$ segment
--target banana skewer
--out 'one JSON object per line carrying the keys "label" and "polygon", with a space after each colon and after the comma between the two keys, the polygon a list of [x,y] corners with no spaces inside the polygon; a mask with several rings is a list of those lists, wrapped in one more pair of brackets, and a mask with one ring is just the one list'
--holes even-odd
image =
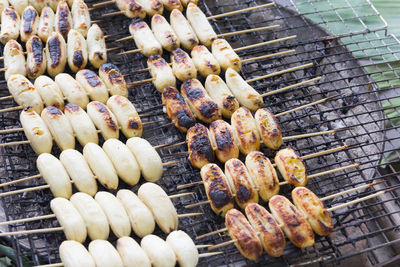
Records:
{"label": "banana skewer", "polygon": [[59,250],[60,256],[62,262],[49,265],[44,265],[41,267],[70,266],[78,266],[78,265],[90,267],[101,266],[141,266],[145,267],[156,266],[169,266],[174,267],[178,262],[180,266],[192,267],[196,267],[200,258],[209,257],[221,254],[223,252],[212,252],[199,254],[198,249],[208,247],[211,245],[196,245],[189,235],[179,229],[170,233],[167,237],[165,241],[154,235],[145,236],[140,244],[130,237],[122,237],[117,240],[115,249],[109,241],[101,240],[92,241],[89,245],[89,251],[83,245],[78,242],[71,240],[64,241],[60,246]]}
{"label": "banana skewer", "polygon": [[[279,193],[280,186],[290,184],[294,186],[305,186],[309,179],[357,167],[361,164],[357,163],[317,173],[311,175],[307,175],[306,167],[302,159],[292,150],[287,148],[279,151],[275,157],[276,164],[273,165],[265,155],[260,152],[253,152],[246,157],[245,164],[238,159],[231,159],[225,163],[225,173],[215,164],[208,164],[202,167],[201,172],[202,181],[186,185],[177,186],[180,188],[187,188],[196,184],[203,184],[207,193],[208,201],[204,201],[186,206],[186,208],[191,208],[205,204],[210,204],[215,213],[224,216],[228,210],[232,209],[234,204],[234,198],[240,207],[244,209],[249,203],[257,203],[260,197],[265,201],[269,201],[270,198]],[[277,166],[285,182],[279,182],[275,168]],[[215,197],[217,192],[224,193],[224,199]],[[219,184],[219,187],[210,187],[210,185],[215,183]],[[338,151],[344,147],[340,147],[332,150]],[[325,154],[329,154],[324,150]]]}
{"label": "banana skewer", "polygon": [[[107,62],[107,52],[119,49],[117,48],[106,48],[105,38],[103,32],[97,24],[93,24],[88,31],[86,39],[78,30],[72,29],[68,32],[68,42],[59,32],[51,32],[48,37],[45,46],[37,36],[31,36],[26,45],[26,52],[24,52],[22,47],[17,41],[12,39],[7,42],[4,48],[4,64],[4,68],[1,68],[0,71],[5,71],[6,81],[13,74],[20,74],[25,76],[27,72],[29,78],[35,79],[46,71],[50,76],[54,77],[58,74],[63,72],[67,63],[71,70],[75,72],[85,68],[88,62],[94,67],[98,69],[103,64]],[[25,54],[27,54],[27,61],[25,61]]]}
{"label": "banana skewer", "polygon": [[117,189],[119,183],[118,176],[126,183],[131,186],[136,185],[142,175],[146,181],[155,182],[162,178],[163,168],[177,163],[180,161],[172,161],[164,163],[154,147],[144,139],[136,137],[128,139],[126,145],[117,139],[109,139],[101,147],[93,143],[88,143],[83,149],[83,154],[73,149],[64,150],[60,155],[60,160],[50,154],[46,153],[41,154],[37,160],[37,166],[40,173],[39,174],[0,184],[0,187],[3,187],[43,177],[47,185],[33,187],[12,191],[0,193],[0,197],[49,188],[55,197],[63,197],[69,199],[72,194],[72,182],[79,191],[94,196],[98,190],[96,179],[106,188],[112,190]]}
{"label": "banana skewer", "polygon": [[[150,79],[139,82],[139,83],[153,81],[157,88],[162,94],[163,103],[166,107],[168,115],[172,121],[176,121],[173,115],[169,114],[177,111],[169,110],[176,107],[169,108],[168,105],[178,102],[182,97],[186,101],[181,103],[182,106],[186,106],[188,117],[196,117],[204,122],[208,123],[221,118],[221,115],[229,119],[233,114],[241,105],[253,111],[260,109],[264,104],[263,98],[270,95],[286,91],[296,87],[319,81],[323,77],[317,77],[262,94],[259,93],[252,87],[248,83],[304,68],[312,66],[312,63],[303,65],[255,78],[245,81],[237,72],[232,69],[228,69],[226,73],[226,82],[216,75],[209,75],[206,80],[204,87],[199,80],[192,78],[184,81],[181,87],[180,94],[175,87],[176,81],[171,71],[167,75],[162,75],[154,74],[157,78]],[[200,110],[198,105],[204,105],[208,103],[210,111],[214,115],[209,115],[204,111]],[[180,130],[186,132],[188,127],[185,127]],[[127,85],[137,85],[138,82],[134,82]]]}
{"label": "banana skewer", "polygon": [[[327,100],[326,98],[321,100],[274,115],[266,108],[256,111],[256,120],[249,110],[243,107],[236,110],[233,114],[230,124],[220,119],[211,122],[209,129],[199,123],[195,123],[194,116],[184,118],[183,113],[190,114],[188,109],[183,105],[180,110],[180,114],[172,113],[170,105],[174,104],[174,109],[180,106],[176,103],[168,103],[167,112],[169,116],[177,126],[185,130],[187,127],[192,126],[187,130],[186,141],[174,145],[174,146],[187,144],[188,148],[188,152],[178,152],[182,155],[189,155],[189,160],[194,167],[200,168],[206,164],[214,161],[214,150],[218,159],[223,163],[232,158],[238,158],[240,152],[246,155],[253,151],[259,151],[261,143],[272,150],[276,150],[280,148],[284,140],[290,140],[328,134],[334,134],[340,131],[347,130],[347,128],[283,137],[278,122],[275,118],[292,112],[297,111],[303,108],[322,103]],[[174,121],[175,114],[180,116]]]}
{"label": "banana skewer", "polygon": [[124,78],[118,68],[114,64],[106,63],[100,66],[99,75],[92,71],[87,69],[80,70],[76,75],[76,80],[70,75],[65,73],[61,73],[56,76],[54,80],[47,76],[43,75],[37,78],[33,84],[25,77],[20,74],[11,75],[7,83],[10,96],[1,97],[0,101],[13,98],[19,106],[2,109],[0,113],[23,109],[32,106],[37,113],[41,113],[43,106],[54,106],[60,109],[64,108],[64,99],[71,103],[78,104],[81,108],[86,109],[90,99],[94,101],[98,101],[105,104],[109,99],[109,95],[115,96],[116,95],[128,97],[129,92]]}
{"label": "banana skewer", "polygon": [[[398,188],[398,187],[380,191],[358,199],[336,206],[326,209],[322,201],[331,198],[330,196],[319,199],[313,192],[306,188],[302,187],[297,187],[292,192],[293,205],[288,199],[283,196],[277,195],[271,198],[269,205],[272,215],[263,206],[253,203],[248,205],[245,211],[247,218],[238,210],[233,209],[228,212],[225,219],[225,228],[196,237],[197,240],[219,233],[228,232],[231,240],[208,248],[210,251],[230,244],[234,244],[245,258],[252,260],[257,260],[261,255],[264,249],[271,257],[280,257],[283,253],[285,246],[284,232],[294,245],[302,249],[314,245],[314,235],[313,231],[319,235],[326,236],[333,232],[334,228],[333,222],[329,213],[335,210],[343,208],[347,206],[362,202],[368,199],[375,198]],[[382,182],[372,183],[338,193],[333,196],[334,197],[367,188]],[[247,245],[252,242],[252,246],[244,246],[245,241]],[[292,222],[296,219],[296,223]]]}
{"label": "banana skewer", "polygon": [[[87,238],[87,234],[93,240],[100,239],[105,240],[109,237],[109,227],[117,237],[130,236],[133,228],[135,234],[141,237],[151,234],[154,230],[156,224],[167,234],[178,229],[179,218],[183,218],[202,215],[202,213],[187,213],[178,215],[171,199],[187,196],[193,193],[185,193],[169,196],[166,193],[161,187],[153,183],[145,183],[138,189],[138,196],[129,190],[123,189],[118,191],[117,196],[105,191],[98,191],[94,197],[80,192],[73,195],[70,200],[63,198],[55,198],[49,203],[54,214],[45,216],[45,218],[55,217],[61,226],[59,227],[2,233],[0,236],[22,235],[34,233],[43,233],[53,231],[64,231],[67,239],[76,241],[82,244]],[[44,217],[39,215],[39,217],[16,220],[22,222],[33,221]],[[16,221],[9,221],[3,224],[11,224]]]}
{"label": "banana skewer", "polygon": [[87,114],[82,108],[75,104],[70,103],[64,108],[65,113],[55,107],[51,106],[47,107],[41,112],[41,116],[30,107],[21,112],[20,117],[22,128],[1,130],[0,133],[7,133],[23,131],[28,140],[0,144],[0,146],[8,146],[29,143],[34,151],[38,154],[51,152],[54,140],[61,150],[72,149],[76,147],[75,137],[83,147],[89,143],[99,143],[98,134],[100,132],[105,140],[112,138],[119,138],[120,129],[127,138],[134,137],[141,137],[144,126],[156,123],[155,121],[143,123],[134,106],[128,99],[121,96],[113,96],[107,101],[107,105],[97,101],[93,101],[88,104]]}

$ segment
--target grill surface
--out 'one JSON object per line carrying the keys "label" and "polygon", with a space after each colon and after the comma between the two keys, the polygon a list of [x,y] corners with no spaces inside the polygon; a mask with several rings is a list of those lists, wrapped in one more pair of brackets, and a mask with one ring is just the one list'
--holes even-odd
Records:
{"label": "grill surface", "polygon": [[[234,48],[296,34],[297,38],[283,43],[246,50],[238,53],[243,59],[295,48],[296,54],[246,63],[242,72],[245,79],[311,62],[314,67],[259,81],[252,84],[256,90],[262,93],[321,75],[322,79],[316,85],[301,87],[266,98],[265,103],[275,114],[329,96],[340,94],[335,100],[280,117],[282,132],[286,136],[346,127],[352,128],[334,135],[327,135],[285,142],[283,147],[291,147],[304,155],[348,144],[350,149],[306,160],[307,170],[311,174],[359,162],[361,167],[311,179],[306,186],[322,197],[382,178],[389,181],[381,188],[389,188],[399,183],[397,172],[392,165],[381,165],[382,160],[386,155],[398,161],[399,133],[398,128],[387,120],[384,112],[391,111],[385,104],[395,102],[397,67],[393,62],[398,59],[399,41],[386,33],[386,25],[375,29],[368,28],[365,19],[382,19],[368,1],[354,4],[341,0],[322,1],[327,5],[321,5],[321,1],[309,1],[303,0],[274,7],[214,20],[212,23],[217,33],[221,33],[275,24],[282,25],[279,29],[236,36],[227,38]],[[327,237],[317,237],[315,246],[302,252],[288,242],[284,255],[275,260],[265,254],[258,265],[298,265],[316,262],[327,265],[355,263],[374,265],[396,259],[400,210],[398,194],[391,192],[382,197],[334,212],[335,232]],[[157,124],[145,127],[144,137],[153,145],[183,141],[185,136],[172,127],[162,127],[170,122],[160,108],[161,96],[149,82],[131,89],[129,98],[138,110],[150,114],[142,121],[157,121]],[[60,232],[15,237],[6,241],[11,243],[17,253],[19,266],[59,262],[58,247],[65,236]],[[186,190],[196,192],[193,196],[173,200],[179,213],[202,211],[204,216],[181,219],[179,228],[185,231],[192,237],[222,228],[223,220],[215,215],[207,205],[188,211],[183,206],[207,199],[203,188],[199,186]],[[49,202],[52,198],[50,191],[44,190],[2,198],[2,202],[7,220],[50,214]],[[1,182],[37,174],[35,163],[36,157],[29,146],[3,147],[1,153],[4,167],[1,174]],[[178,193],[177,185],[200,180],[199,171],[192,168],[185,158],[181,157],[180,163],[167,169],[159,184],[170,194]],[[114,40],[128,35],[129,19],[117,15],[100,24],[106,34],[116,34],[111,40],[107,39],[108,47],[120,46],[122,51],[134,49],[133,41],[126,41],[118,45]],[[210,0],[198,3],[201,9],[210,15],[266,3],[266,1]],[[201,259],[200,266],[214,266],[228,264],[257,265],[245,260],[232,244],[221,249],[225,254]],[[139,54],[119,56],[113,51],[108,61],[116,64],[124,74],[147,67],[144,57]],[[58,226],[57,220],[45,220],[15,225],[3,230],[11,231]],[[0,129],[13,128],[18,124],[18,112],[0,114]],[[325,203],[328,207],[370,194],[379,188],[338,197]],[[180,159],[173,154],[187,149],[183,146],[172,149],[159,150],[164,162]],[[6,191],[44,184],[43,179],[39,179],[5,188]],[[25,140],[23,133],[1,135],[1,142]],[[227,236],[219,235],[202,240],[201,244],[214,244],[229,240]],[[116,7],[108,6],[92,13],[92,19],[98,19],[100,14],[117,11]],[[150,78],[149,73],[136,73],[127,77],[127,82]],[[355,31],[338,32],[335,25],[351,25]],[[4,77],[2,76],[0,96],[7,95]],[[280,193],[289,196],[291,188],[283,186]],[[343,17],[342,10],[353,10],[351,17]],[[11,102],[0,102],[0,108],[16,105]],[[274,153],[264,148],[263,152],[272,158]],[[53,153],[58,156],[60,151],[55,147]],[[156,234],[166,237],[158,228]],[[320,24],[315,24],[305,17],[309,17]],[[367,74],[365,67],[372,75],[373,80]],[[121,182],[120,188],[129,188]],[[328,29],[331,33],[324,31],[320,26]],[[137,193],[138,185],[132,188]],[[398,112],[393,118],[399,118]]]}

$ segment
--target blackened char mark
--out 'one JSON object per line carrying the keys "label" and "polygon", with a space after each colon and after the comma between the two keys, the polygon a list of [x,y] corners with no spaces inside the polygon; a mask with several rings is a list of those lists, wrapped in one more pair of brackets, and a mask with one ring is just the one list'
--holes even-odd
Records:
{"label": "blackened char mark", "polygon": [[33,37],[31,45],[32,47],[32,51],[34,60],[34,64],[35,66],[39,66],[42,64],[43,60],[43,45],[40,39],[36,36],[34,37]]}
{"label": "blackened char mark", "polygon": [[175,49],[172,53],[173,57],[174,57],[174,61],[178,64],[186,64],[187,62],[187,58],[186,53],[180,48]]}
{"label": "blackened char mark", "polygon": [[70,113],[77,112],[81,109],[80,108],[77,104],[72,103],[68,103],[65,107],[64,110],[70,112]]}
{"label": "blackened char mark", "polygon": [[51,62],[51,67],[55,68],[56,67],[60,64],[61,58],[62,57],[61,53],[61,43],[57,35],[55,36],[54,36],[48,40],[48,48],[50,56]]}
{"label": "blackened char mark", "polygon": [[236,193],[237,194],[237,198],[240,203],[244,203],[248,202],[251,198],[252,196],[252,192],[248,190],[249,189],[245,186],[241,184],[239,184],[239,188]]}
{"label": "blackened char mark", "polygon": [[228,191],[221,188],[214,183],[214,181],[210,184],[209,188],[210,188],[209,194],[210,200],[213,204],[216,209],[218,209],[223,208],[223,207],[232,203],[233,203],[233,200],[231,195]]}
{"label": "blackened char mark", "polygon": [[191,128],[193,132],[193,136],[192,141],[190,145],[191,150],[199,155],[204,155],[208,162],[213,162],[214,160],[214,155],[213,151],[208,134],[207,129],[204,125],[200,124],[195,124],[194,128]]}
{"label": "blackened char mark", "polygon": [[134,119],[130,119],[128,122],[128,128],[130,129],[137,130],[141,129],[141,124],[137,121]]}
{"label": "blackened char mark", "polygon": [[118,71],[119,73],[119,70],[117,66],[111,63],[105,63],[101,65],[101,70],[105,72],[109,72],[109,71],[114,69]]}
{"label": "blackened char mark", "polygon": [[81,68],[83,66],[84,62],[83,54],[82,50],[76,50],[75,52],[74,50],[73,57],[73,63],[76,67]]}
{"label": "blackened char mark", "polygon": [[[202,99],[205,97],[203,90],[199,89],[201,88],[190,87],[191,85],[189,80],[189,82],[185,81],[183,85],[182,85],[185,91],[188,98],[191,102],[194,101]],[[190,84],[189,86],[187,85]]]}
{"label": "blackened char mark", "polygon": [[215,116],[219,116],[218,109],[218,107],[214,102],[210,101],[206,101],[202,103],[201,104],[199,110],[202,116],[203,116],[206,118],[211,118]]}
{"label": "blackened char mark", "polygon": [[137,31],[141,29],[147,28],[148,27],[146,23],[140,18],[133,18],[131,22],[130,27],[132,30]]}
{"label": "blackened char mark", "polygon": [[155,66],[156,68],[160,68],[166,66],[167,64],[165,60],[159,55],[151,55],[149,58],[149,62]]}
{"label": "blackened char mark", "polygon": [[135,2],[137,1],[134,1],[130,3],[129,6],[129,11],[133,12],[140,11],[143,9],[142,6],[139,5]]}
{"label": "blackened char mark", "polygon": [[105,105],[99,102],[94,102],[95,105],[98,111],[103,114],[104,119],[108,127],[115,131],[118,129],[118,128],[115,123],[113,119],[112,118],[110,113]]}
{"label": "blackened char mark", "polygon": [[35,10],[28,8],[30,9],[26,9],[23,13],[23,19],[24,23],[23,27],[24,33],[29,34],[33,32],[33,27],[32,27],[37,16],[37,12]]}
{"label": "blackened char mark", "polygon": [[94,54],[101,60],[103,60],[104,53],[99,51],[96,51]]}
{"label": "blackened char mark", "polygon": [[84,76],[86,80],[90,85],[90,86],[95,87],[99,86],[101,83],[100,79],[99,78],[96,73],[90,70],[85,70],[83,73]]}
{"label": "blackened char mark", "polygon": [[17,21],[18,17],[18,16],[14,9],[10,8],[7,8],[5,12],[6,15],[10,17],[13,21]]}
{"label": "blackened char mark", "polygon": [[228,150],[234,146],[233,141],[233,137],[231,133],[232,132],[227,129],[223,129],[225,130],[221,130],[220,133],[215,135],[215,136],[217,147],[219,151],[223,151]]}
{"label": "blackened char mark", "polygon": [[60,33],[64,38],[66,41],[68,33],[71,28],[71,26],[68,19],[70,13],[67,6],[64,8],[60,8],[58,24],[59,29]]}
{"label": "blackened char mark", "polygon": [[163,23],[164,21],[162,16],[158,14],[157,14],[153,16],[153,19],[155,23]]}
{"label": "blackened char mark", "polygon": [[195,119],[191,116],[189,115],[187,110],[182,109],[177,111],[177,117],[178,125],[179,125],[187,129],[188,129],[194,125],[195,123]]}
{"label": "blackened char mark", "polygon": [[46,108],[49,113],[50,114],[54,117],[58,117],[62,115],[62,112],[57,108],[53,106],[50,106],[46,107]]}

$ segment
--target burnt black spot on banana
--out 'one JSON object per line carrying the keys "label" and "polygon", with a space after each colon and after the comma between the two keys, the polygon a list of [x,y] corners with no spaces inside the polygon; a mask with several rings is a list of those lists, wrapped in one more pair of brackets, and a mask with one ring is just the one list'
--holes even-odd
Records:
{"label": "burnt black spot on banana", "polygon": [[174,61],[178,64],[186,64],[188,63],[187,54],[180,48],[178,48],[173,51],[172,52],[173,57]]}
{"label": "burnt black spot on banana", "polygon": [[58,37],[59,36],[52,36],[48,41],[48,48],[49,54],[51,61],[51,67],[55,68],[56,67],[60,64],[62,55],[61,46],[61,42]]}
{"label": "burnt black spot on banana", "polygon": [[23,12],[23,24],[24,22],[23,29],[24,33],[29,34],[33,32],[33,27],[35,20],[38,15],[36,11],[33,9],[29,9],[31,8],[27,9]]}
{"label": "burnt black spot on banana", "polygon": [[94,104],[97,110],[102,114],[105,121],[108,127],[113,130],[116,131],[118,130],[118,128],[109,111],[105,105],[99,102],[94,102]]}
{"label": "burnt black spot on banana", "polygon": [[49,106],[45,108],[49,114],[53,117],[59,117],[63,115],[63,114],[58,108],[51,106]]}
{"label": "burnt black spot on banana", "polygon": [[101,85],[101,83],[100,79],[95,72],[94,72],[90,70],[85,70],[83,73],[83,75],[88,83],[89,83],[91,87],[96,87],[100,85]]}
{"label": "burnt black spot on banana", "polygon": [[7,8],[5,11],[6,16],[8,16],[12,21],[16,22],[18,20],[18,16],[15,10],[10,8]]}
{"label": "burnt black spot on banana", "polygon": [[39,37],[35,36],[32,38],[31,47],[33,55],[34,63],[35,66],[41,66],[43,62],[43,44],[41,41]]}
{"label": "burnt black spot on banana", "polygon": [[67,112],[72,113],[76,113],[80,111],[80,107],[76,104],[72,103],[68,103],[65,107],[64,110]]}
{"label": "burnt black spot on banana", "polygon": [[83,66],[84,62],[84,58],[82,50],[75,50],[73,54],[73,57],[72,61],[74,65],[78,68],[81,68]]}

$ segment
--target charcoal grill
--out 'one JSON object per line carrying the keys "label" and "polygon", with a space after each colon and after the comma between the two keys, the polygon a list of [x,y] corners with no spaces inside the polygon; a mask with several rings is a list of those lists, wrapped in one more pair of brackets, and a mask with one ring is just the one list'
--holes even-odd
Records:
{"label": "charcoal grill", "polygon": [[[281,0],[275,7],[250,12],[211,21],[217,33],[221,33],[275,24],[281,24],[280,29],[235,36],[226,38],[234,48],[296,34],[298,38],[281,43],[240,51],[241,58],[248,58],[289,49],[296,49],[296,54],[257,61],[245,64],[242,73],[245,79],[310,62],[314,63],[313,67],[259,81],[253,84],[256,90],[262,93],[321,75],[322,79],[317,84],[298,88],[266,98],[264,104],[276,113],[329,96],[340,94],[338,99],[283,116],[279,119],[284,136],[347,127],[351,128],[335,135],[327,135],[302,139],[283,143],[304,155],[348,144],[350,149],[307,160],[306,165],[310,174],[359,162],[360,167],[310,180],[307,186],[321,197],[377,180],[386,179],[388,183],[363,192],[344,195],[326,202],[327,206],[343,203],[371,193],[380,189],[391,188],[399,183],[399,171],[393,166],[400,161],[398,149],[400,140],[398,126],[392,124],[384,113],[391,112],[391,119],[400,118],[400,107],[396,105],[398,91],[398,62],[400,53],[400,43],[394,36],[388,35],[386,22],[368,0],[355,3],[347,0],[295,0],[285,1]],[[326,266],[343,265],[381,265],[399,260],[399,246],[400,204],[398,194],[394,191],[381,197],[334,212],[335,232],[327,237],[317,237],[315,246],[302,252],[288,242],[284,255],[276,260],[264,254],[259,263],[246,261],[233,245],[221,248],[224,254],[201,259],[199,266],[215,266],[224,265],[281,266],[317,264]],[[185,136],[172,127],[164,127],[170,122],[160,108],[161,96],[149,82],[130,89],[130,99],[138,110],[150,115],[145,117],[143,121],[158,121],[155,125],[145,127],[144,138],[154,145],[184,141]],[[16,251],[18,266],[54,263],[59,262],[58,248],[65,236],[60,232],[52,232],[3,239]],[[2,198],[5,220],[10,220],[50,214],[49,201],[53,198],[49,190],[41,190]],[[35,164],[36,156],[28,145],[14,147],[4,147],[0,149],[2,164],[0,182],[7,182],[18,178],[38,174]],[[164,161],[182,159],[179,163],[167,169],[159,184],[170,194],[178,193],[176,186],[200,180],[199,171],[191,167],[186,159],[176,154],[187,149],[182,146],[159,151]],[[193,237],[222,228],[223,220],[215,215],[207,205],[196,208],[205,215],[180,220],[180,228]],[[116,64],[127,77],[128,82],[150,78],[149,73],[131,73],[147,66],[144,57],[138,53],[120,56],[113,52],[108,61]],[[128,35],[129,20],[123,16],[115,16],[100,24],[106,34],[114,34],[113,38],[107,39],[108,47],[121,47],[116,53],[136,48],[131,40],[120,43],[112,41]],[[249,0],[199,0],[199,6],[208,16],[268,2]],[[207,199],[203,188],[199,186],[188,189],[196,193],[192,196],[173,200],[179,213],[189,212],[183,206]],[[13,231],[58,226],[57,220],[50,219],[12,225],[2,230]],[[19,125],[18,111],[0,114],[0,129],[13,128]],[[42,178],[4,188],[4,192],[44,184]],[[26,140],[22,132],[0,135],[1,142]],[[216,244],[228,240],[228,236],[218,235],[202,240],[202,244]],[[111,5],[91,13],[96,20],[102,14],[118,10]],[[7,95],[4,77],[0,76],[0,96]],[[0,108],[14,106],[14,102],[0,102]],[[290,187],[281,187],[281,194],[289,196]],[[368,25],[371,20],[377,22],[374,29]],[[274,156],[272,151],[263,150],[270,157]],[[58,156],[59,150],[55,147],[52,152]],[[155,233],[166,237],[158,228]],[[130,189],[137,193],[138,185]],[[392,164],[387,164],[388,157],[392,160]],[[121,188],[130,188],[122,183]],[[89,0],[89,6],[96,1]]]}

